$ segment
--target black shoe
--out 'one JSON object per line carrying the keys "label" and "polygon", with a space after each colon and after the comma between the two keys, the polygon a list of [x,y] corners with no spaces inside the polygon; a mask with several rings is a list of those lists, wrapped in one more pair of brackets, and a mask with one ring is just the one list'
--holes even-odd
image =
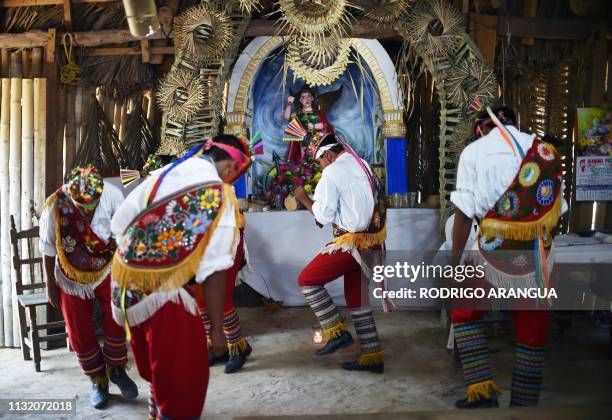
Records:
{"label": "black shoe", "polygon": [[109,399],[109,394],[108,377],[104,376],[105,377],[100,376],[98,377],[92,377],[92,389],[90,397],[90,402],[92,406],[96,409],[101,409],[105,407],[108,403]]}
{"label": "black shoe", "polygon": [[363,371],[380,374],[384,373],[384,363],[370,364],[364,365],[366,364],[360,364],[356,361],[352,361],[350,362],[346,362],[341,365],[342,369],[352,371]]}
{"label": "black shoe", "polygon": [[461,399],[455,402],[455,407],[459,409],[468,409],[491,408],[498,408],[499,406],[498,400],[496,396],[491,397],[486,399],[482,398],[471,402],[468,402],[466,398]]}
{"label": "black shoe", "polygon": [[229,354],[227,350],[221,355],[220,356],[216,356],[211,352],[208,353],[208,358],[209,366],[213,366],[217,364],[223,363],[227,363],[229,360]]}
{"label": "black shoe", "polygon": [[251,346],[247,342],[247,347],[244,352],[240,352],[239,354],[235,355],[230,355],[229,360],[224,370],[225,374],[231,374],[236,372],[240,370],[244,365],[249,355],[251,354],[252,350]]}
{"label": "black shoe", "polygon": [[121,367],[117,367],[109,369],[109,378],[111,382],[118,386],[122,394],[125,398],[132,399],[136,398],[138,395],[138,390],[137,386],[131,378],[126,374],[125,368]]}
{"label": "black shoe", "polygon": [[342,348],[348,347],[353,343],[353,339],[351,335],[348,331],[343,331],[339,336],[329,340],[324,347],[316,351],[316,355],[320,355],[319,356],[331,354]]}

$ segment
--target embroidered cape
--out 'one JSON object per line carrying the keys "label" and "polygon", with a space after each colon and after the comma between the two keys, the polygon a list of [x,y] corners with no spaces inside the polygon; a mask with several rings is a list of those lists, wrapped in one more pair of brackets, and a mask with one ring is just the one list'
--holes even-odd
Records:
{"label": "embroidered cape", "polygon": [[150,293],[160,288],[169,291],[182,287],[194,277],[198,270],[204,253],[228,203],[237,205],[231,186],[218,182],[213,182],[184,190],[146,208],[129,225],[115,255],[112,267],[114,282],[129,290]]}
{"label": "embroidered cape", "polygon": [[[563,177],[561,163],[557,152],[552,145],[535,139],[533,144],[522,160],[517,174],[511,184],[480,222],[480,232],[478,238],[478,248],[483,257],[497,269],[503,272],[514,275],[534,273],[534,259],[538,257],[534,251],[534,242],[542,241],[543,249],[547,250],[551,248],[553,232],[558,223],[562,208],[562,185]],[[492,251],[521,251],[511,258],[504,258]]]}
{"label": "embroidered cape", "polygon": [[111,261],[116,248],[115,242],[111,239],[107,244],[95,234],[88,219],[74,204],[68,195],[61,188],[47,200],[46,206],[55,205],[56,229],[56,250],[60,268],[68,279],[83,285],[93,284],[105,273]]}

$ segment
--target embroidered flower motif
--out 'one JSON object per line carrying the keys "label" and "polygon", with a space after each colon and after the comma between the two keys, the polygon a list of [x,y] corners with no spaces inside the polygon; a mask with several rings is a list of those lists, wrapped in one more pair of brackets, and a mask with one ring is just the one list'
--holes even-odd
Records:
{"label": "embroidered flower motif", "polygon": [[501,197],[498,203],[497,208],[498,213],[506,217],[510,217],[514,216],[517,212],[519,204],[519,198],[517,194],[511,191],[508,191]]}
{"label": "embroidered flower motif", "polygon": [[60,225],[66,227],[64,226],[68,226],[69,222],[69,219],[66,217],[60,217]]}
{"label": "embroidered flower motif", "polygon": [[185,220],[185,230],[190,231],[196,235],[205,232],[207,228],[210,224],[210,220],[206,217],[200,213],[189,216],[189,218]]}
{"label": "embroidered flower motif", "polygon": [[554,152],[551,146],[545,143],[540,143],[537,149],[540,156],[545,160],[550,161],[554,159],[555,157]]}
{"label": "embroidered flower motif", "polygon": [[183,231],[176,231],[174,228],[169,230],[165,230],[157,236],[157,241],[155,244],[155,246],[161,249],[165,253],[173,250],[179,246],[180,242],[183,238]]}
{"label": "embroidered flower motif", "polygon": [[221,195],[219,190],[215,189],[210,189],[205,192],[201,197],[200,206],[205,209],[208,210],[217,208],[221,199]]}
{"label": "embroidered flower motif", "polygon": [[156,223],[161,219],[155,214],[148,214],[144,216],[143,217],[142,222],[145,226],[146,225],[150,223]]}
{"label": "embroidered flower motif", "polygon": [[67,236],[63,238],[62,239],[62,247],[66,253],[70,253],[74,252],[76,244],[76,241],[71,236]]}
{"label": "embroidered flower motif", "polygon": [[146,243],[142,241],[139,241],[136,246],[135,255],[137,260],[141,260],[147,257],[148,251],[149,249]]}
{"label": "embroidered flower motif", "polygon": [[492,251],[498,248],[503,243],[504,239],[501,237],[497,237],[491,240],[487,237],[483,235],[481,237],[480,235],[479,243],[481,248],[486,251]]}
{"label": "embroidered flower motif", "polygon": [[523,267],[527,265],[528,261],[527,257],[525,255],[521,254],[513,258],[511,262],[513,266],[518,267]]}
{"label": "embroidered flower motif", "polygon": [[544,206],[549,205],[553,202],[554,198],[553,188],[554,186],[553,181],[549,179],[544,179],[540,184],[537,191],[537,200],[540,205]]}
{"label": "embroidered flower motif", "polygon": [[60,211],[63,215],[70,215],[72,214],[74,210],[72,205],[69,200],[70,199],[62,199],[60,198],[57,202],[58,207]]}
{"label": "embroidered flower motif", "polygon": [[101,258],[94,258],[92,262],[93,267],[96,271],[101,269],[103,268],[105,264],[105,260]]}
{"label": "embroidered flower motif", "polygon": [[540,170],[538,165],[534,162],[530,162],[522,166],[519,175],[519,181],[522,186],[528,187],[534,185],[538,179],[540,175]]}

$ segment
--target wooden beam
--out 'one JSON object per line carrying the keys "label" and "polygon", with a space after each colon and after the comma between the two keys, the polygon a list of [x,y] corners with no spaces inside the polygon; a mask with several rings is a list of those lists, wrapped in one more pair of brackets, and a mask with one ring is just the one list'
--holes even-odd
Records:
{"label": "wooden beam", "polygon": [[[39,6],[60,5],[64,5],[64,0],[0,0],[0,7],[6,7],[4,8],[15,7],[24,7]],[[117,2],[121,0],[72,0],[72,4],[85,3],[104,3]]]}
{"label": "wooden beam", "polygon": [[[525,0],[523,6],[523,16],[530,18],[533,18],[537,16],[538,0]],[[532,45],[536,42],[534,37],[524,37],[521,39],[521,43],[527,45]]]}
{"label": "wooden beam", "polygon": [[473,14],[469,21],[470,29],[470,33],[476,45],[480,50],[486,62],[491,68],[495,68],[495,61],[497,38],[497,15]]}
{"label": "wooden beam", "polygon": [[142,62],[145,63],[149,63],[151,60],[151,54],[150,41],[147,39],[143,39],[141,42]]}
{"label": "wooden beam", "polygon": [[64,23],[64,27],[67,31],[72,32],[72,21],[71,4],[71,0],[63,0],[63,5]]}
{"label": "wooden beam", "polygon": [[55,63],[56,45],[57,42],[56,37],[56,28],[49,28],[48,30],[46,42],[45,44],[46,48],[45,55],[46,53],[46,63]]}
{"label": "wooden beam", "polygon": [[[142,51],[140,46],[135,47],[123,47],[101,48],[96,48],[89,50],[84,53],[84,56],[106,56],[129,55],[141,55]],[[150,47],[149,49],[151,55],[173,55],[175,52],[175,47]]]}

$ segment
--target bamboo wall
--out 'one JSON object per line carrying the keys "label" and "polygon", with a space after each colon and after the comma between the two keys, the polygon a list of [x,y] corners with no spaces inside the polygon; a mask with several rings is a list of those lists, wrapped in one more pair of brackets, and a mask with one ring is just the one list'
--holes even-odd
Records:
{"label": "bamboo wall", "polygon": [[[41,211],[46,195],[45,157],[47,152],[46,131],[46,79],[40,77],[42,69],[42,51],[32,50],[24,50],[15,52],[1,51],[1,68],[2,74],[0,94],[0,221],[1,236],[0,251],[1,264],[0,279],[2,286],[0,290],[0,346],[15,347],[20,345],[15,293],[15,274],[12,268],[10,242],[10,216],[14,217],[17,228],[21,230],[31,228],[33,223],[33,215]],[[25,283],[29,280],[29,271],[23,273]],[[22,255],[27,257],[27,249],[24,245]]]}

